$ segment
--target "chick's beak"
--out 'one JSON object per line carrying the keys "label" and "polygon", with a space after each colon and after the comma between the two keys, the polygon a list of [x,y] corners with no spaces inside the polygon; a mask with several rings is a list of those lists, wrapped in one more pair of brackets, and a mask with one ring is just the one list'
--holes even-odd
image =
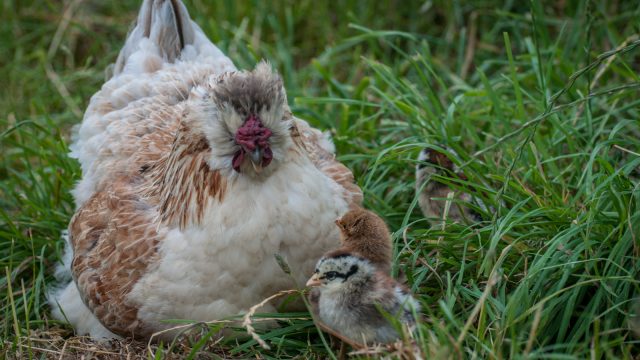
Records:
{"label": "chick's beak", "polygon": [[316,273],[307,281],[306,286],[309,287],[313,287],[318,286],[322,283],[321,282],[319,278],[319,275]]}

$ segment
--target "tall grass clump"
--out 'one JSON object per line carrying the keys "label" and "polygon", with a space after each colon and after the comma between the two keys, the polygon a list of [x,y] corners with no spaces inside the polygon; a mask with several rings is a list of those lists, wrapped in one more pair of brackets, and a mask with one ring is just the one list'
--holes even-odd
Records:
{"label": "tall grass clump", "polygon": [[[394,233],[395,255],[394,273],[403,275],[424,307],[424,317],[411,352],[429,358],[587,358],[600,359],[633,358],[640,354],[640,323],[635,315],[640,308],[640,96],[640,8],[631,1],[594,1],[547,3],[485,0],[471,3],[441,1],[317,2],[191,1],[187,5],[195,21],[242,68],[249,68],[265,57],[282,72],[294,114],[332,132],[340,159],[352,169],[365,194],[365,206],[384,216]],[[75,209],[69,191],[80,176],[78,164],[66,156],[72,125],[78,123],[89,98],[103,82],[103,69],[115,58],[139,4],[134,0],[116,4],[91,1],[57,4],[35,0],[26,2],[9,0],[0,5],[0,80],[0,146],[3,155],[0,161],[0,353],[7,357],[37,357],[65,352],[72,335],[66,325],[52,322],[43,297],[62,249],[60,235]],[[133,347],[138,357],[208,357],[321,358],[336,357],[325,334],[322,338],[306,313],[256,314],[281,326],[257,330],[271,350],[265,350],[250,335],[216,340],[214,335],[223,323],[203,325],[199,334],[182,343]],[[487,206],[476,208],[483,220],[473,224],[450,223],[432,228],[416,206],[414,169],[418,152],[426,147],[451,148],[467,180],[438,176],[431,179],[472,194]],[[83,342],[72,351],[92,353]]]}

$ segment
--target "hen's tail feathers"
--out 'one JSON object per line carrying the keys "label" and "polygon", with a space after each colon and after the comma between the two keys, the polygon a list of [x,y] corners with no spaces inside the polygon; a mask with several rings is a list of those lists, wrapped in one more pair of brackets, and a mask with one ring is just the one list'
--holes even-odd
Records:
{"label": "hen's tail feathers", "polygon": [[[172,63],[179,58],[184,48],[189,45],[194,45],[207,37],[199,36],[202,31],[191,19],[185,5],[179,0],[144,0],[139,13],[134,27],[130,32],[112,70],[112,75],[115,76],[123,72],[128,62],[133,61],[132,56],[144,46],[145,39],[149,40],[155,49],[156,54],[166,62]],[[207,45],[217,50],[214,45],[205,39]]]}
{"label": "hen's tail feathers", "polygon": [[136,21],[135,26],[128,35],[126,42],[119,55],[112,74],[117,75],[122,72],[131,55],[137,51],[143,38],[148,38],[156,46],[161,56],[169,62],[174,62],[186,44],[192,43],[194,39],[194,33],[188,12],[182,3],[177,0],[145,0],[142,5]]}

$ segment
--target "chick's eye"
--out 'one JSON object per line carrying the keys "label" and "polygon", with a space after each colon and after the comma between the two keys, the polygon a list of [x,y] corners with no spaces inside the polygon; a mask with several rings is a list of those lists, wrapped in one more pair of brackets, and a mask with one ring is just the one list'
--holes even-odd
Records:
{"label": "chick's eye", "polygon": [[335,271],[330,271],[326,273],[326,277],[328,280],[332,280],[336,278],[337,274]]}

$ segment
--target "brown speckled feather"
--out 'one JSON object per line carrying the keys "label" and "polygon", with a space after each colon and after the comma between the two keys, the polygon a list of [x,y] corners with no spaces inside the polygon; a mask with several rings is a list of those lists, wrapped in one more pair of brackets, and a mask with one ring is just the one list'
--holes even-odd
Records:
{"label": "brown speckled feather", "polygon": [[177,225],[182,229],[192,223],[198,223],[202,220],[208,199],[212,197],[222,201],[226,184],[218,171],[211,171],[206,160],[210,154],[208,142],[203,135],[197,135],[190,131],[189,127],[183,123],[176,136],[172,150],[155,163],[149,167],[148,171],[150,179],[148,188],[144,193],[147,197],[159,197],[159,219],[168,225]]}
{"label": "brown speckled feather", "polygon": [[74,258],[72,264],[73,275],[86,305],[93,310],[97,318],[114,332],[137,336],[143,336],[136,320],[137,314],[137,304],[128,303],[126,297],[132,287],[144,274],[149,266],[157,259],[156,248],[158,241],[158,234],[153,227],[147,226],[153,219],[145,212],[140,210],[149,207],[148,203],[131,189],[130,182],[136,179],[125,179],[91,197],[87,203],[76,213],[70,224],[71,243],[74,248]]}

